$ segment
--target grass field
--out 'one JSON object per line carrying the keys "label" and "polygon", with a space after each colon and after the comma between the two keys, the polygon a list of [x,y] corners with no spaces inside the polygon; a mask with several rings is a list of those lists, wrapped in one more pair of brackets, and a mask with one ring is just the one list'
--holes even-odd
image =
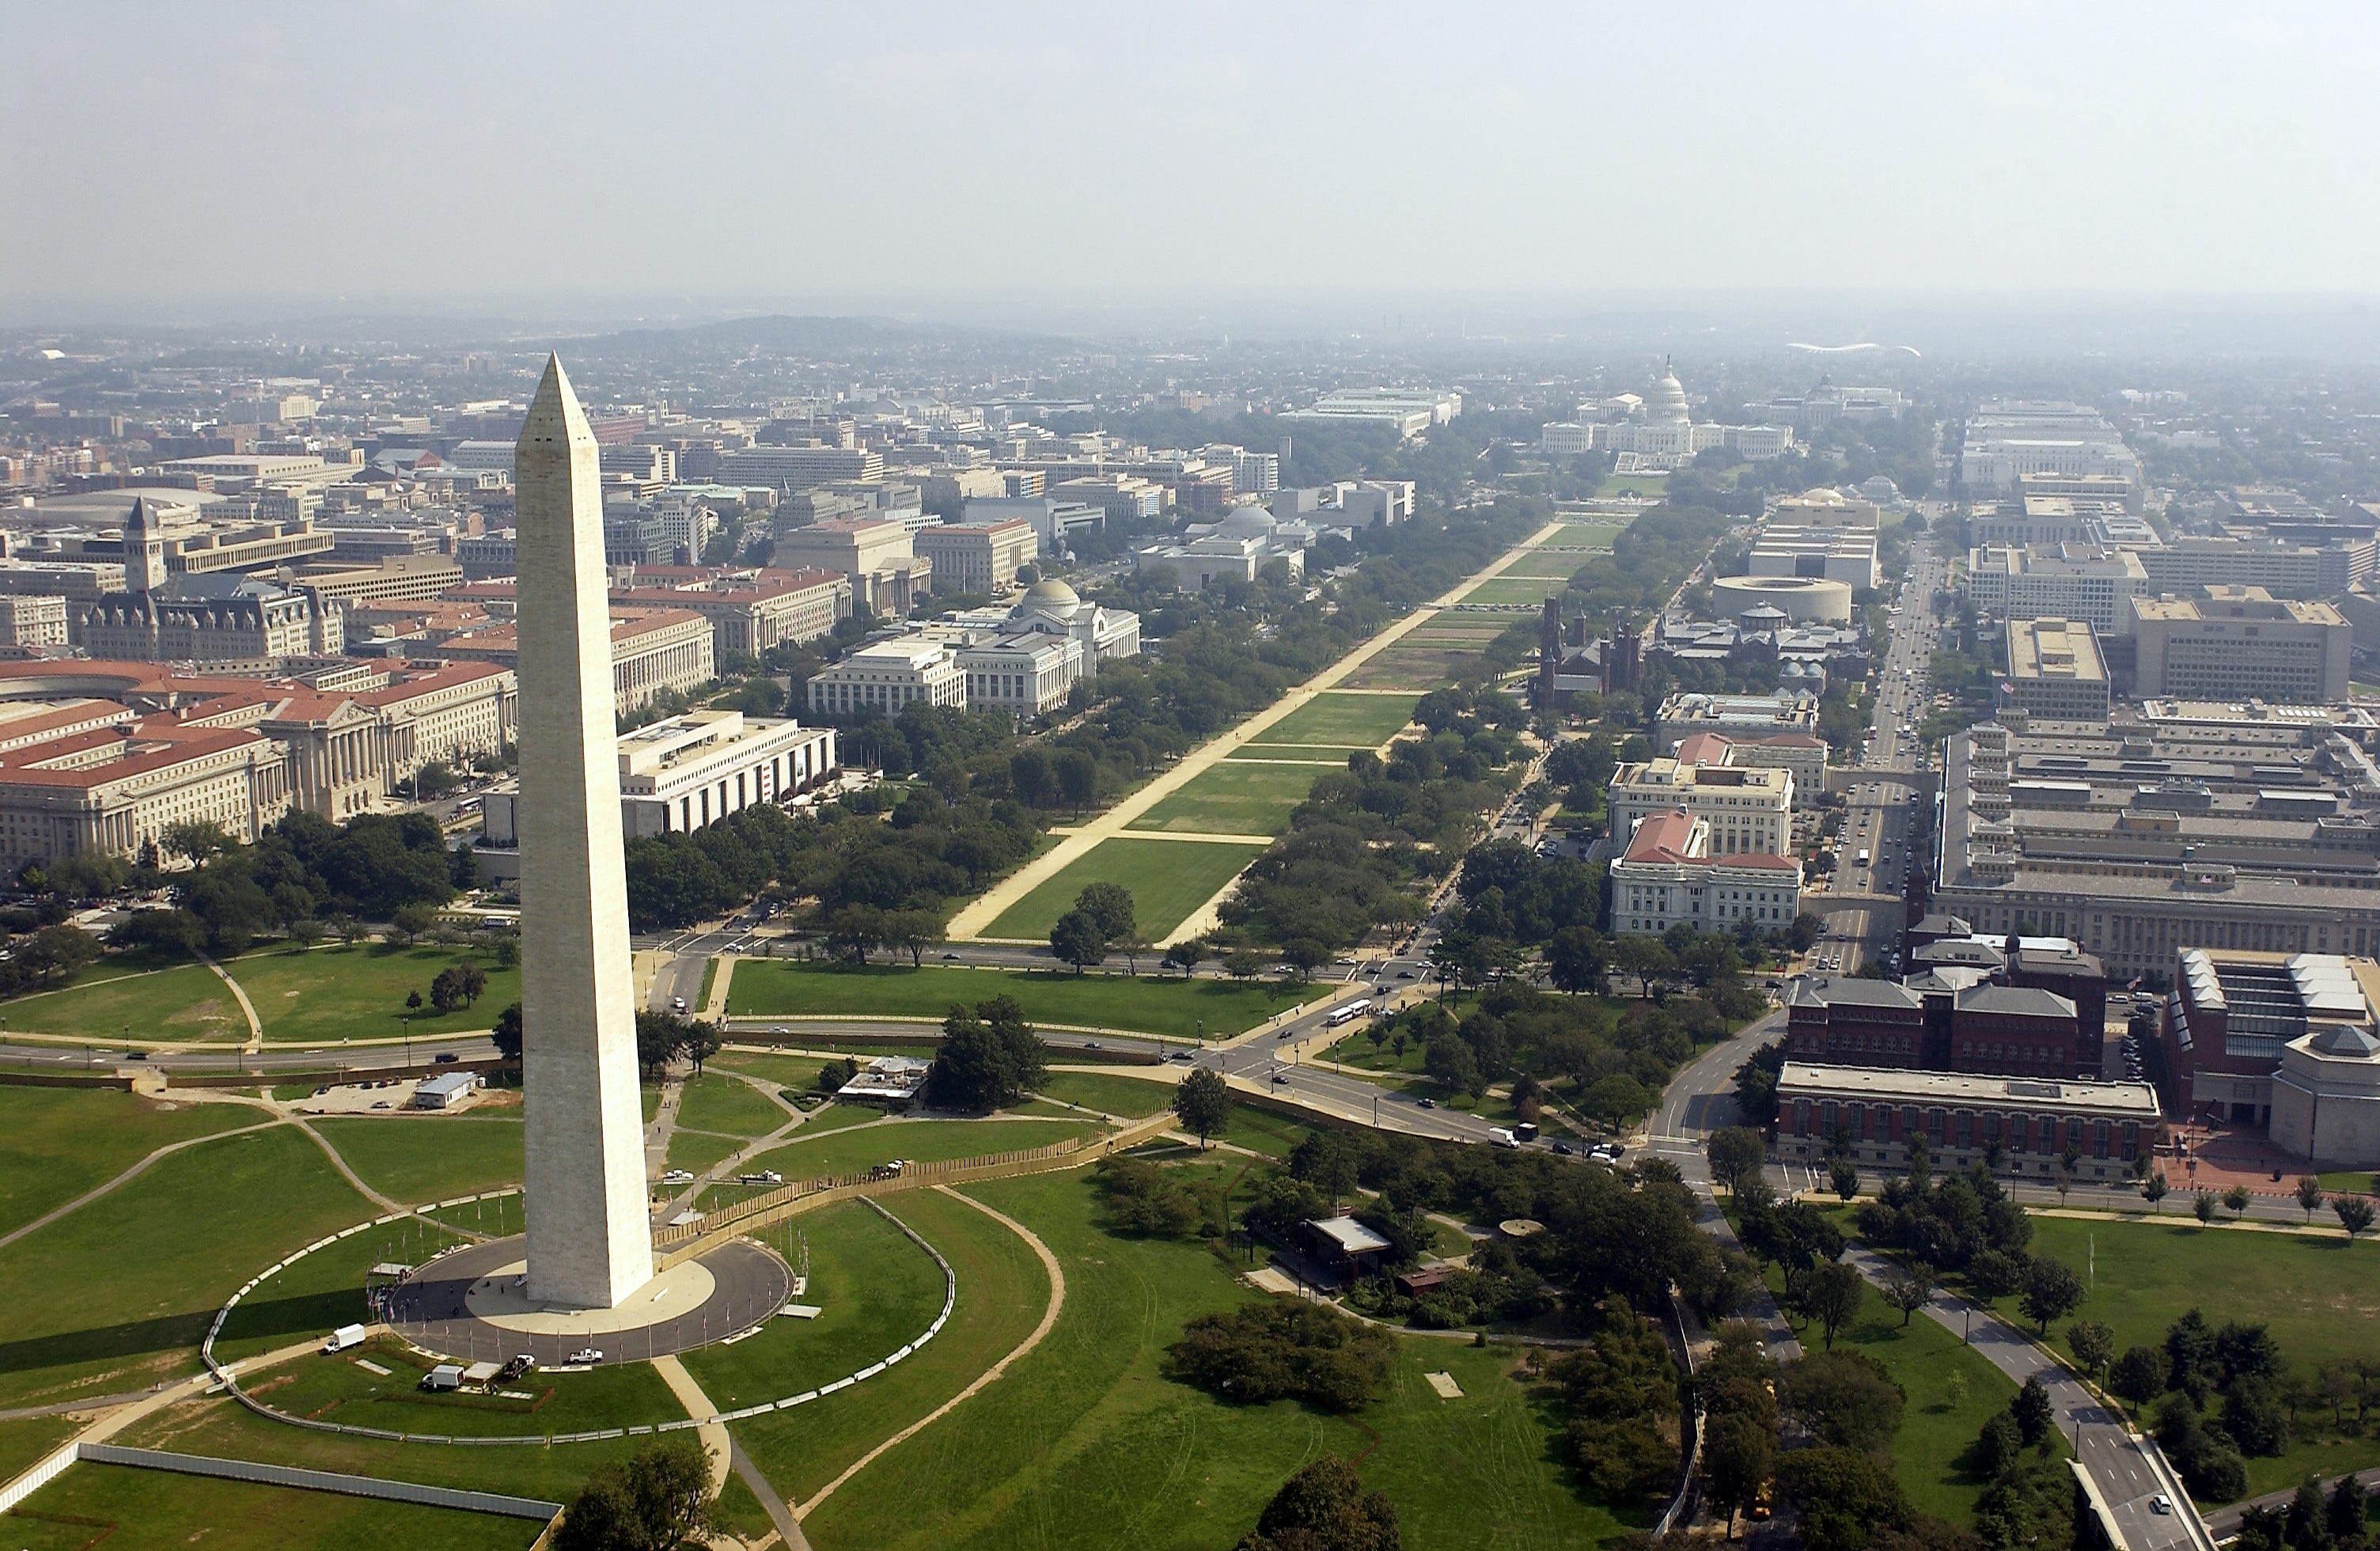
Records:
{"label": "grass field", "polygon": [[[275,949],[231,960],[225,965],[249,997],[270,1043],[333,1045],[345,1038],[393,1038],[407,1032],[406,996],[418,989],[426,1005],[409,1020],[413,1036],[431,1036],[489,1027],[498,1011],[519,997],[519,973],[480,963],[488,977],[487,990],[474,1006],[443,1015],[427,1007],[430,985],[440,969],[471,956],[454,949],[382,944],[295,952]],[[103,979],[10,1003],[9,1015],[18,1029],[121,1044],[246,1038],[246,1022],[227,987],[202,964],[188,963],[150,974]]]}
{"label": "grass field", "polygon": [[[12,1245],[0,1259],[0,1306],[9,1310],[8,1328],[0,1335],[0,1404],[33,1404],[81,1393],[110,1394],[195,1368],[197,1343],[217,1306],[249,1277],[297,1247],[371,1214],[372,1206],[340,1178],[316,1146],[290,1126],[208,1141]],[[279,1311],[261,1307],[256,1315],[269,1328]]]}
{"label": "grass field", "polygon": [[85,1424],[81,1418],[57,1415],[0,1421],[0,1481],[10,1480],[42,1459]]}
{"label": "grass field", "polygon": [[[898,1158],[927,1163],[1050,1145],[1097,1133],[1096,1123],[1032,1119],[969,1121],[917,1121],[890,1119],[806,1138],[800,1135],[753,1158],[751,1169],[780,1171],[788,1181],[853,1173]],[[736,1187],[721,1187],[726,1200],[745,1194]]]}
{"label": "grass field", "polygon": [[785,1124],[791,1117],[769,1097],[735,1077],[707,1072],[694,1077],[686,1084],[678,1113],[678,1123],[694,1129],[747,1136],[764,1135]]}
{"label": "grass field", "polygon": [[1412,645],[1402,642],[1378,654],[1353,671],[1344,681],[1349,687],[1410,689],[1423,692],[1451,683],[1463,667],[1482,661],[1479,654],[1493,635],[1478,636],[1478,645]]}
{"label": "grass field", "polygon": [[[2119,1352],[2135,1344],[2161,1345],[2167,1326],[2193,1305],[2215,1326],[2235,1319],[2266,1324],[2289,1365],[2306,1368],[2332,1360],[2380,1357],[2380,1245],[2227,1229],[2203,1230],[2186,1217],[2165,1222],[2108,1222],[2034,1216],[2031,1250],[2062,1261],[2091,1279],[2091,1297],[2075,1316],[2105,1323],[2114,1330]],[[2301,1411],[2288,1454],[2247,1460],[2250,1495],[2287,1487],[2311,1470],[2331,1475],[2380,1463],[2380,1437],[2331,1438],[2313,1415]],[[2002,1315],[2030,1330],[2010,1301],[2003,1301]],[[2065,1354],[2062,1326],[2052,1343]]]}
{"label": "grass field", "polygon": [[1226,757],[1222,763],[1227,766],[1244,763],[1277,763],[1312,767],[1318,776],[1326,769],[1344,769],[1349,758],[1357,752],[1372,752],[1375,745],[1344,745],[1324,746],[1305,745],[1246,745]]}
{"label": "grass field", "polygon": [[266,1117],[249,1107],[229,1104],[160,1103],[116,1091],[0,1087],[0,1232],[9,1231],[108,1181],[157,1147],[254,1123]]}
{"label": "grass field", "polygon": [[1025,895],[991,923],[983,935],[992,938],[1042,939],[1087,886],[1098,882],[1116,882],[1134,892],[1138,927],[1152,940],[1159,940],[1196,912],[1263,851],[1254,844],[1152,841],[1118,837],[1106,840]]}
{"label": "grass field", "polygon": [[1500,576],[1479,584],[1464,594],[1461,601],[1475,605],[1539,605],[1545,598],[1562,591],[1561,580]]}
{"label": "grass field", "polygon": [[1580,567],[1587,557],[1575,551],[1536,551],[1517,560],[1499,575],[1502,578],[1522,577],[1563,582]]}
{"label": "grass field", "polygon": [[1396,697],[1323,692],[1268,729],[1256,741],[1265,745],[1297,744],[1376,747],[1405,726],[1411,720],[1415,702]]}
{"label": "grass field", "polygon": [[[520,998],[519,975],[454,949],[382,944],[297,953],[279,952],[253,955],[229,966],[257,1010],[270,1043],[330,1044],[344,1038],[382,1038],[408,1032],[418,1037],[489,1027],[501,1009]],[[462,961],[477,962],[487,975],[487,990],[473,1006],[443,1015],[427,1007],[431,983],[441,969]],[[407,993],[419,990],[425,1007],[405,1022]]]}
{"label": "grass field", "polygon": [[517,1118],[423,1115],[385,1118],[322,1119],[310,1123],[370,1186],[407,1205],[419,1205],[517,1183],[522,1178],[523,1125]]}
{"label": "grass field", "polygon": [[736,1151],[744,1145],[742,1139],[681,1129],[672,1133],[665,1157],[668,1168],[686,1169],[700,1175]]}
{"label": "grass field", "polygon": [[[1897,1478],[1918,1510],[1964,1527],[1970,1525],[1985,1482],[1970,1474],[1960,1463],[1988,1419],[2013,1397],[2015,1386],[1950,1332],[1921,1314],[1903,1326],[1900,1312],[1887,1305],[1876,1289],[1865,1287],[1857,1318],[1836,1336],[1839,1348],[1859,1351],[1882,1363],[1907,1395],[1901,1425],[1891,1441]],[[1952,1373],[1964,1374],[1968,1387],[1966,1399],[1954,1407],[1948,1389]],[[1803,1332],[1804,1346],[1815,1350],[1822,1333],[1815,1329]]]}
{"label": "grass field", "polygon": [[1624,529],[1618,525],[1584,524],[1567,524],[1560,527],[1549,541],[1550,545],[1573,549],[1610,549],[1617,535]]}
{"label": "grass field", "polygon": [[1662,473],[1609,476],[1603,480],[1596,492],[1597,497],[1607,499],[1624,494],[1633,494],[1658,496],[1665,492],[1668,476]]}
{"label": "grass field", "polygon": [[1128,828],[1182,833],[1273,835],[1286,829],[1291,814],[1307,794],[1318,771],[1300,767],[1258,768],[1241,765],[1211,767],[1159,802]]}
{"label": "grass field", "polygon": [[[685,1365],[722,1410],[782,1399],[845,1376],[917,1339],[941,1310],[945,1290],[943,1276],[930,1257],[877,1212],[858,1202],[846,1202],[798,1218],[791,1226],[808,1242],[809,1281],[802,1301],[823,1310],[815,1320],[774,1319],[758,1333],[729,1346],[705,1347],[684,1356]],[[906,1196],[889,1202],[899,1212]],[[787,1259],[798,1263],[798,1248]]]}
{"label": "grass field", "polygon": [[[540,1399],[527,1402],[478,1394],[427,1394],[419,1386],[432,1361],[390,1337],[358,1352],[312,1353],[281,1364],[253,1391],[289,1414],[385,1430],[468,1437],[540,1436],[674,1420],[686,1412],[655,1370],[647,1363],[621,1361],[581,1373],[533,1374],[511,1387]],[[386,1375],[373,1374],[357,1363],[359,1355],[391,1370]]]}
{"label": "grass field", "polygon": [[[1015,1346],[1038,1322],[1050,1298],[1047,1276],[1026,1244],[1005,1228],[966,1204],[934,1192],[904,1192],[887,1200],[896,1215],[936,1246],[953,1266],[959,1289],[953,1319],[937,1338],[893,1368],[823,1400],[737,1424],[736,1437],[781,1493],[794,1502],[805,1500],[884,1438],[942,1403]],[[873,1468],[856,1478],[830,1502],[872,1498]],[[867,1536],[822,1537],[812,1532],[814,1545],[871,1545]],[[882,1354],[855,1347],[844,1354],[856,1365]],[[951,1427],[953,1417],[927,1429],[919,1437],[930,1437]],[[939,1309],[941,1275],[926,1261]],[[990,1390],[1007,1388],[1013,1381],[1005,1377]],[[728,1356],[743,1351],[747,1342],[726,1350]],[[830,1312],[838,1300],[830,1290]]]}
{"label": "grass field", "polygon": [[[1261,1407],[1229,1407],[1161,1376],[1162,1353],[1187,1318],[1243,1301],[1229,1267],[1202,1245],[1111,1237],[1095,1226],[1092,1188],[1078,1175],[989,1182],[969,1191],[1038,1231],[1060,1260],[1068,1280],[1066,1308],[1043,1346],[947,1418],[894,1448],[821,1507],[805,1525],[817,1544],[883,1547],[1203,1547],[1232,1543],[1290,1472],[1325,1448],[1351,1458],[1378,1444],[1362,1467],[1366,1482],[1396,1498],[1405,1545],[1536,1547],[1595,1546],[1623,1527],[1610,1513],[1576,1493],[1557,1463],[1544,1416],[1507,1374],[1512,1354],[1434,1341],[1404,1343],[1390,1397],[1350,1420],[1323,1416],[1286,1401]],[[1422,1374],[1449,1370],[1465,1395],[1440,1401]]]}
{"label": "grass field", "polygon": [[872,966],[866,970],[818,963],[781,962],[740,967],[731,987],[731,1012],[747,1015],[850,1014],[942,1017],[954,1003],[973,1006],[1002,994],[1014,997],[1031,1021],[1192,1036],[1202,1023],[1207,1035],[1242,1032],[1294,1004],[1274,988],[1216,979],[1026,972],[955,967]]}
{"label": "grass field", "polygon": [[1063,1103],[1071,1103],[1106,1113],[1138,1119],[1169,1109],[1174,1099],[1174,1083],[1096,1073],[1061,1072],[1050,1073],[1038,1091],[1043,1097]]}
{"label": "grass field", "polygon": [[729,1051],[711,1058],[710,1065],[763,1078],[798,1094],[812,1091],[819,1072],[825,1064],[824,1059]]}
{"label": "grass field", "polygon": [[189,1042],[246,1037],[246,1023],[229,988],[204,965],[193,963],[144,974],[119,974],[114,964],[96,965],[85,972],[85,983],[56,991],[17,998],[6,1004],[9,1023],[15,1030],[79,1038],[109,1045],[135,1042]]}
{"label": "grass field", "polygon": [[543,1526],[532,1521],[123,1467],[84,1463],[74,1466],[7,1519],[7,1544],[32,1551],[82,1551],[103,1538],[111,1551],[188,1546],[237,1548],[342,1548],[367,1545],[401,1545],[411,1551],[478,1551],[481,1548],[526,1547],[535,1541]]}

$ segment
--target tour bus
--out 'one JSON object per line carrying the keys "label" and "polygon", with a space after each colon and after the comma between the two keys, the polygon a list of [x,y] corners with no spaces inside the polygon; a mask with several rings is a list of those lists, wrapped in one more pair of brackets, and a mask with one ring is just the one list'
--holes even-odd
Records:
{"label": "tour bus", "polygon": [[1326,1019],[1326,1026],[1334,1028],[1364,1015],[1370,1011],[1371,1005],[1369,1000],[1358,1000],[1330,1011]]}

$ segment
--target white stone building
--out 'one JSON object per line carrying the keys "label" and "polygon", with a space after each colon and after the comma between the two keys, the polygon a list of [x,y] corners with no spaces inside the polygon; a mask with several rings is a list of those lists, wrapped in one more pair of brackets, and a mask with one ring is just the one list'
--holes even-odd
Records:
{"label": "white stone building", "polygon": [[920,635],[874,643],[860,648],[808,680],[807,703],[812,711],[823,714],[848,714],[874,708],[893,718],[911,703],[954,707],[965,702],[965,676],[950,643]]}
{"label": "white stone building", "polygon": [[1782,931],[1798,915],[1802,879],[1799,863],[1786,856],[1748,853],[1715,854],[1710,823],[1675,808],[1645,818],[1636,824],[1625,854],[1609,867],[1612,931],[1616,935],[1658,935],[1682,923],[1702,931],[1730,931],[1746,923],[1758,931]]}
{"label": "white stone building", "polygon": [[1611,777],[1608,795],[1612,833],[1626,835],[1638,821],[1667,811],[1682,810],[1711,827],[1710,845],[1721,854],[1750,853],[1784,856],[1791,851],[1791,819],[1795,784],[1791,769],[1690,762],[1672,755],[1620,766]]}

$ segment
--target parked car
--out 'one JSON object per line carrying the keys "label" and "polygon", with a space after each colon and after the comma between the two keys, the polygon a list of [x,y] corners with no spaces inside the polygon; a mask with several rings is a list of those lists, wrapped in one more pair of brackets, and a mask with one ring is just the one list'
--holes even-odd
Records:
{"label": "parked car", "polygon": [[572,1363],[589,1365],[599,1364],[604,1361],[604,1354],[601,1350],[589,1348],[580,1350],[570,1354],[568,1361]]}

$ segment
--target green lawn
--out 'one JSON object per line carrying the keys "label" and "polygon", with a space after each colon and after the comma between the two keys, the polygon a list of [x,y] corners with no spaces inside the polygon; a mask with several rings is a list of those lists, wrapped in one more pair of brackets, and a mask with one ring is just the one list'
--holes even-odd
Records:
{"label": "green lawn", "polygon": [[1560,527],[1549,541],[1550,545],[1575,548],[1609,550],[1617,534],[1624,530],[1621,527],[1602,524],[1567,524]]}
{"label": "green lawn", "polygon": [[1541,605],[1544,600],[1564,590],[1560,580],[1499,576],[1478,584],[1462,597],[1461,602],[1477,605]]}
{"label": "green lawn", "polygon": [[711,1066],[758,1076],[799,1094],[812,1091],[819,1072],[826,1063],[822,1058],[784,1056],[729,1050],[712,1058]]}
{"label": "green lawn", "polygon": [[1580,568],[1587,557],[1576,551],[1546,550],[1532,552],[1514,562],[1500,574],[1500,578],[1532,578],[1559,583],[1564,581]]}
{"label": "green lawn", "polygon": [[[419,1389],[420,1379],[436,1360],[384,1337],[364,1351],[298,1357],[274,1369],[261,1398],[291,1414],[390,1431],[472,1437],[563,1434],[673,1420],[686,1412],[655,1370],[647,1363],[622,1361],[582,1373],[534,1374],[511,1387],[538,1398],[525,1402],[480,1394],[427,1394]],[[392,1371],[385,1375],[373,1374],[357,1363],[360,1356]]]}
{"label": "green lawn", "polygon": [[[1066,1307],[1047,1340],[994,1385],[887,1454],[821,1506],[805,1525],[816,1544],[888,1547],[1205,1547],[1232,1544],[1290,1472],[1326,1448],[1348,1458],[1372,1450],[1361,1468],[1367,1483],[1396,1499],[1405,1545],[1587,1548],[1620,1532],[1622,1522],[1575,1489],[1557,1461],[1547,1419],[1511,1376],[1512,1351],[1421,1340],[1405,1342],[1390,1396],[1352,1419],[1330,1418],[1286,1401],[1261,1407],[1229,1407],[1161,1376],[1162,1353],[1188,1318],[1243,1301],[1230,1269],[1202,1244],[1111,1237],[1095,1226],[1092,1188],[1079,1176],[1051,1176],[969,1186],[972,1194],[1033,1228],[1057,1254],[1067,1278]],[[1464,1397],[1441,1401],[1421,1375],[1441,1368],[1453,1374]]]}
{"label": "green lawn", "polygon": [[225,1103],[158,1102],[119,1092],[0,1086],[0,1233],[13,1230],[117,1175],[160,1145],[258,1122],[267,1117],[249,1107]]}
{"label": "green lawn", "polygon": [[[737,1438],[780,1492],[793,1502],[806,1499],[882,1440],[944,1402],[1021,1341],[1041,1318],[1050,1296],[1047,1277],[1027,1246],[1006,1228],[963,1202],[931,1192],[904,1192],[886,1199],[893,1213],[934,1244],[954,1268],[958,1290],[953,1319],[936,1338],[902,1363],[856,1386],[807,1405],[735,1425]],[[840,1489],[836,1499],[869,1497],[874,1468]],[[812,1545],[872,1546],[867,1535],[826,1537],[811,1530]],[[884,1354],[882,1349],[853,1345],[844,1374]],[[940,1306],[941,1277],[929,1260],[924,1262],[933,1290],[928,1320]],[[864,1307],[848,1328],[876,1336]],[[919,1436],[931,1436],[951,1425],[947,1418]],[[843,1301],[829,1285],[827,1310]],[[996,1392],[1014,1381],[1005,1377],[990,1387]],[[868,1262],[856,1258],[844,1264],[864,1270]],[[724,1351],[731,1357],[752,1341]]]}
{"label": "green lawn", "polygon": [[1214,1138],[1277,1158],[1284,1158],[1315,1128],[1285,1116],[1243,1102],[1234,1102],[1225,1130]]}
{"label": "green lawn", "polygon": [[310,1122],[369,1185],[407,1205],[422,1205],[515,1184],[522,1179],[523,1126],[517,1116],[428,1115],[371,1118],[327,1118]]}
{"label": "green lawn", "polygon": [[543,1528],[534,1521],[124,1467],[83,1463],[74,1466],[8,1518],[7,1545],[29,1551],[82,1551],[103,1538],[110,1551],[189,1546],[305,1551],[371,1545],[405,1546],[410,1551],[478,1551],[481,1548],[527,1547]]}
{"label": "green lawn", "polygon": [[84,1425],[83,1419],[63,1415],[0,1420],[0,1481],[9,1480],[44,1458]]}
{"label": "green lawn", "polygon": [[191,963],[151,973],[122,974],[111,963],[86,970],[83,983],[56,991],[15,998],[5,1005],[13,1030],[87,1039],[107,1045],[246,1038],[246,1023],[229,988],[204,965]]}
{"label": "green lawn", "polygon": [[[268,1042],[330,1045],[345,1038],[385,1038],[407,1032],[419,1036],[488,1028],[503,1007],[520,999],[518,969],[504,970],[455,949],[381,944],[296,953],[275,952],[253,955],[229,966],[259,1012]],[[428,1008],[431,983],[442,968],[464,961],[477,962],[487,976],[487,989],[475,1005],[445,1015]],[[406,999],[410,991],[420,992],[425,1005],[407,1022]]]}
{"label": "green lawn", "polygon": [[672,1133],[665,1156],[666,1167],[686,1169],[700,1175],[735,1153],[744,1145],[742,1139],[680,1129]]}
{"label": "green lawn", "polygon": [[1291,813],[1305,797],[1319,771],[1299,767],[1262,768],[1226,764],[1209,768],[1153,806],[1128,828],[1182,833],[1272,835],[1286,830]]}
{"label": "green lawn", "polygon": [[786,1123],[791,1117],[766,1095],[737,1078],[714,1072],[698,1074],[686,1084],[678,1112],[678,1124],[696,1129],[747,1136],[766,1135]]}
{"label": "green lawn", "polygon": [[[195,1369],[197,1344],[219,1303],[247,1278],[296,1248],[373,1213],[371,1206],[345,1182],[311,1141],[286,1126],[201,1143],[126,1185],[13,1244],[0,1259],[0,1307],[8,1310],[7,1329],[0,1335],[0,1404],[35,1404],[80,1393],[110,1393]],[[256,1315],[270,1327],[274,1311],[260,1308]]]}
{"label": "green lawn", "polygon": [[1038,1089],[1042,1097],[1129,1118],[1142,1118],[1171,1108],[1176,1089],[1173,1083],[1098,1073],[1062,1072],[1050,1073]]}
{"label": "green lawn", "polygon": [[[845,1202],[798,1218],[767,1233],[790,1265],[800,1264],[800,1241],[808,1242],[809,1281],[801,1300],[824,1311],[813,1321],[776,1317],[759,1332],[730,1346],[714,1346],[686,1354],[685,1364],[716,1405],[726,1410],[786,1398],[843,1377],[915,1340],[940,1313],[946,1290],[943,1276],[930,1257],[878,1212],[858,1202]],[[905,1208],[907,1194],[887,1202],[897,1213]]]}
{"label": "green lawn", "polygon": [[1269,745],[1290,744],[1327,745],[1376,747],[1409,723],[1418,697],[1327,692],[1318,695],[1263,732],[1256,741]]}
{"label": "green lawn", "polygon": [[1601,482],[1596,493],[1598,498],[1608,499],[1624,494],[1660,495],[1665,491],[1668,477],[1666,473],[1611,475]]}
{"label": "green lawn", "polygon": [[[1148,939],[1158,941],[1196,913],[1265,849],[1252,844],[1153,841],[1120,837],[1108,839],[1028,892],[994,920],[982,934],[990,938],[1043,939],[1085,888],[1095,882],[1117,882],[1135,896],[1137,925]],[[739,992],[743,969],[730,997]]]}
{"label": "green lawn", "polygon": [[812,1138],[796,1137],[753,1158],[750,1169],[779,1171],[789,1181],[854,1173],[899,1157],[921,1162],[976,1157],[1052,1145],[1096,1133],[1097,1125],[1045,1120],[1013,1119],[976,1121],[924,1121],[892,1120],[826,1133]]}
{"label": "green lawn", "polygon": [[[2167,1326],[2193,1305],[2216,1326],[2234,1319],[2266,1324],[2290,1366],[2313,1366],[2330,1360],[2380,1357],[2380,1244],[2225,1229],[2203,1230],[2186,1216],[2161,1222],[2110,1222],[2035,1216],[2032,1251],[2061,1260],[2091,1279],[2091,1297],[2075,1316],[2103,1322],[2114,1329],[2119,1351],[2136,1344],[2161,1344]],[[2336,1439],[2310,1413],[2301,1412],[2288,1454],[2247,1460],[2250,1495],[2284,1488],[2313,1470],[2331,1475],[2380,1463],[2380,1437]],[[2003,1315],[2030,1329],[2009,1300],[2003,1302]],[[2062,1326],[2052,1344],[2065,1354]]]}
{"label": "green lawn", "polygon": [[225,1397],[170,1408],[137,1424],[114,1441],[130,1447],[160,1448],[378,1476],[423,1484],[504,1493],[567,1503],[592,1467],[610,1460],[625,1458],[652,1439],[638,1437],[545,1448],[534,1446],[462,1448],[431,1445],[404,1445],[311,1431],[252,1415]]}
{"label": "green lawn", "polygon": [[1312,765],[1317,775],[1322,773],[1323,768],[1344,769],[1349,758],[1358,752],[1372,752],[1372,745],[1365,745],[1360,749],[1354,745],[1321,746],[1304,745],[1246,745],[1222,761],[1225,766],[1246,762]]}
{"label": "green lawn", "polygon": [[[1292,1004],[1271,988],[1212,978],[1192,979],[1120,974],[1076,975],[1062,972],[1014,972],[984,968],[874,966],[862,970],[846,965],[786,961],[741,966],[731,988],[731,1012],[750,1016],[862,1014],[942,1017],[954,1003],[972,1006],[1003,994],[1014,997],[1032,1021],[1192,1036],[1202,1023],[1208,1035],[1242,1032]],[[800,1025],[792,1025],[787,1038],[799,1039]]]}
{"label": "green lawn", "polygon": [[[1985,1483],[1963,1471],[1958,1462],[1974,1442],[1985,1423],[2014,1396],[2015,1386],[1952,1333],[1921,1314],[1903,1325],[1900,1312],[1887,1305],[1874,1287],[1867,1287],[1855,1322],[1837,1335],[1838,1345],[1882,1362],[1907,1396],[1901,1426],[1891,1442],[1897,1478],[1918,1510],[1964,1527],[1972,1523],[1975,1504]],[[1954,1407],[1948,1389],[1952,1373],[1964,1374],[1968,1387],[1966,1400]],[[1822,1342],[1823,1331],[1813,1327],[1801,1332],[1804,1346],[1815,1351]]]}

